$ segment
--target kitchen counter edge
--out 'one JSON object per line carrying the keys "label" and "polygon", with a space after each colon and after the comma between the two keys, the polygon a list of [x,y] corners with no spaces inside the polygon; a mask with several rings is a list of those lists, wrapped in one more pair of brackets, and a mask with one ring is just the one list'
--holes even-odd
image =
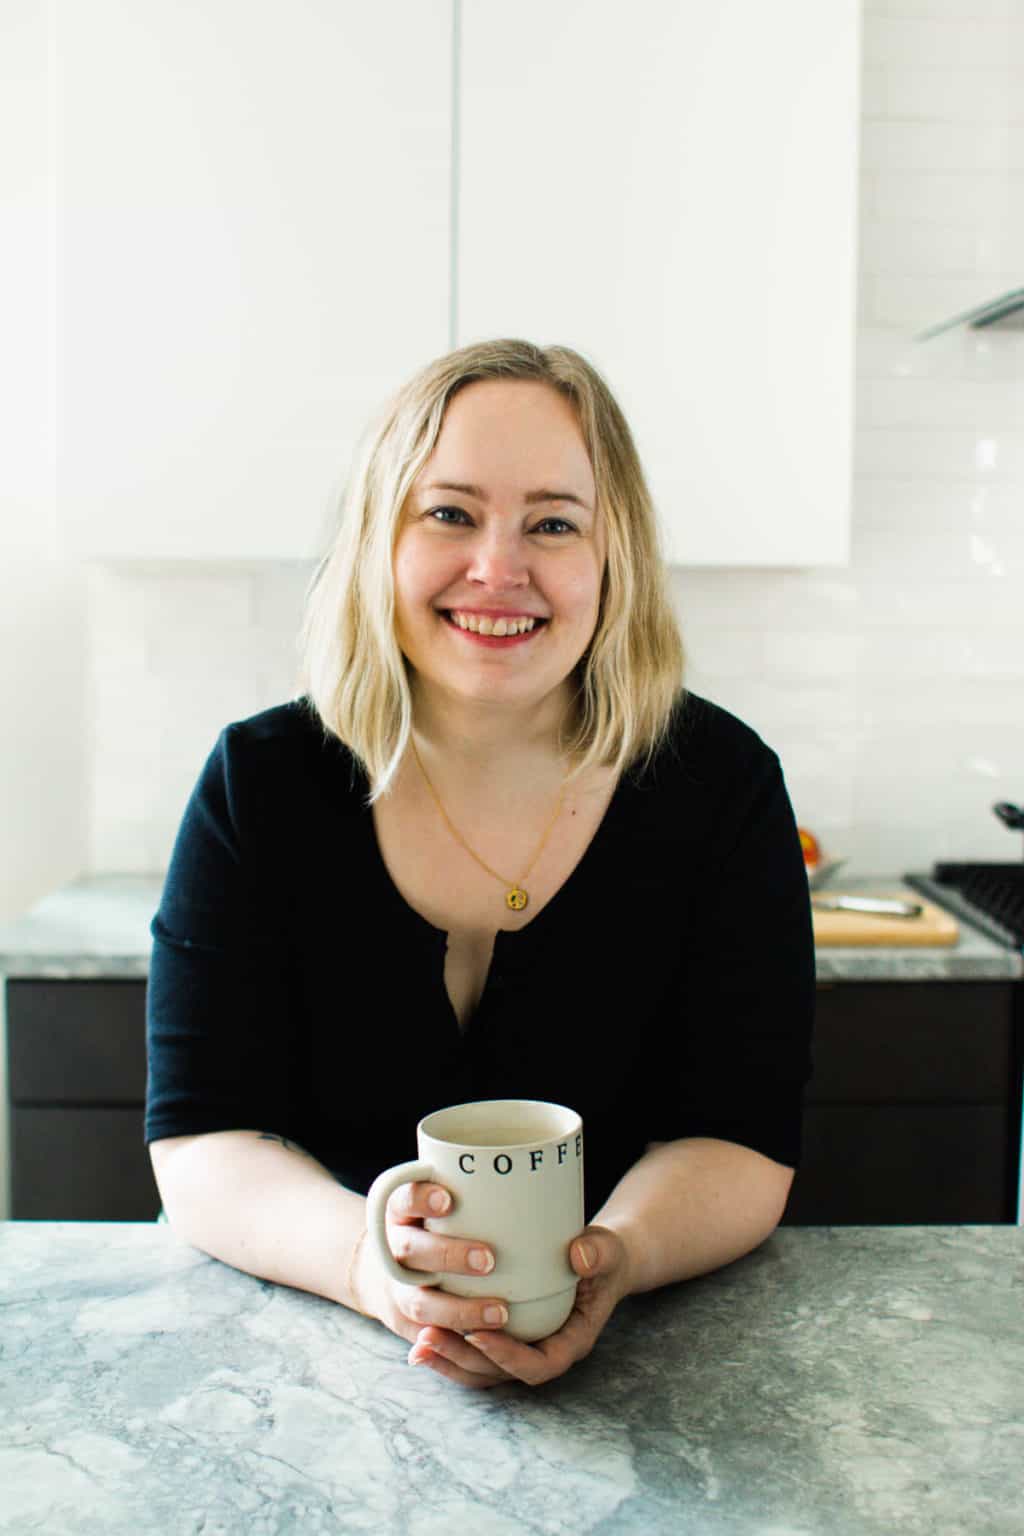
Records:
{"label": "kitchen counter edge", "polygon": [[[86,875],[41,900],[26,915],[0,927],[0,976],[10,979],[145,979],[148,975],[150,948],[149,924],[159,902],[163,879],[160,875]],[[945,948],[875,947],[818,947],[815,955],[819,983],[850,981],[1017,980],[1024,976],[1024,958],[961,920],[958,944]],[[843,892],[902,895],[912,900],[915,894],[896,876],[842,881]]]}

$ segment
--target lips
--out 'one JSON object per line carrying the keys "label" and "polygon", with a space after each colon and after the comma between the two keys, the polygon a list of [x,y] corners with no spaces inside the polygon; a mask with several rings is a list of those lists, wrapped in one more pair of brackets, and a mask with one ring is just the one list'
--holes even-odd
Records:
{"label": "lips", "polygon": [[547,624],[547,620],[533,614],[497,612],[482,613],[469,610],[438,610],[446,623],[476,643],[500,647],[527,642]]}

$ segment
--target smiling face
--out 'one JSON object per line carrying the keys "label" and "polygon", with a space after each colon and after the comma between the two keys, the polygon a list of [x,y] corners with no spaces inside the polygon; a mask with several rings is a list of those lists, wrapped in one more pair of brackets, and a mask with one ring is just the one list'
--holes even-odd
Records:
{"label": "smiling face", "polygon": [[396,627],[400,647],[415,672],[414,684],[438,690],[441,697],[482,703],[532,705],[569,690],[569,678],[591,640],[597,622],[605,549],[590,462],[573,404],[547,384],[521,380],[483,380],[463,387],[449,404],[435,448],[418,475],[403,510],[394,556]]}

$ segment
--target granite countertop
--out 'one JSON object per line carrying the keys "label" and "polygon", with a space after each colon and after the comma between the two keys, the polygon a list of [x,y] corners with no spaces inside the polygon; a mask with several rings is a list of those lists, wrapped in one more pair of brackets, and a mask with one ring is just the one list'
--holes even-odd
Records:
{"label": "granite countertop", "polygon": [[[0,928],[0,974],[14,977],[87,978],[147,977],[151,943],[149,925],[161,897],[162,875],[103,875],[83,878],[46,898],[20,919]],[[817,948],[817,976],[821,981],[1018,979],[1024,974],[1024,956],[1005,948],[961,920],[958,944],[947,948]],[[854,893],[896,895],[913,900],[919,897],[899,877],[837,882],[833,889]]]}
{"label": "granite countertop", "polygon": [[540,1390],[514,1385],[475,1394],[406,1364],[407,1345],[377,1323],[316,1297],[256,1280],[183,1247],[165,1225],[0,1223],[0,1522],[5,1532],[250,1535],[368,1532],[423,1536],[583,1536],[1009,1536],[1020,1531],[1024,1401],[1024,1230],[1014,1227],[782,1228],[753,1254],[712,1275],[623,1302],[588,1359]]}

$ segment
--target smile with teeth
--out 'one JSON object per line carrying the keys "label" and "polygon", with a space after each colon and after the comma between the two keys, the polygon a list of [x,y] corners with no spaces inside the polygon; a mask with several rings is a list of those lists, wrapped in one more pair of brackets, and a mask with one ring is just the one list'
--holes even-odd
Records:
{"label": "smile with teeth", "polygon": [[461,628],[476,633],[498,637],[514,635],[531,631],[539,621],[531,616],[512,616],[495,619],[485,615],[469,614],[452,610],[447,613],[448,620]]}

